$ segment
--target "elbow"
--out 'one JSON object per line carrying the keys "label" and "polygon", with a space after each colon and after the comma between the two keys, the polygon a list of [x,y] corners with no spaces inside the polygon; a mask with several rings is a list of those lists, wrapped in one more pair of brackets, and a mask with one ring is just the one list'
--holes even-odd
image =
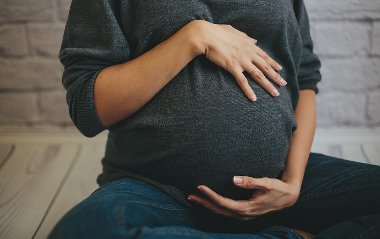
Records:
{"label": "elbow", "polygon": [[96,112],[87,111],[82,108],[80,108],[76,106],[72,107],[69,108],[71,108],[70,112],[71,118],[74,124],[81,134],[85,136],[85,137],[92,138],[94,137],[106,129],[106,126],[105,126],[100,122],[98,116],[97,118]]}
{"label": "elbow", "polygon": [[88,88],[84,87],[71,97],[69,97],[69,110],[70,116],[74,124],[81,134],[89,138],[94,137],[106,129],[108,127],[102,123],[96,111],[95,106],[93,95],[91,92],[92,86]]}
{"label": "elbow", "polygon": [[95,131],[90,129],[83,128],[79,126],[76,125],[77,129],[79,130],[82,135],[88,138],[92,138],[96,136],[96,135],[100,133],[100,132]]}
{"label": "elbow", "polygon": [[96,136],[104,130],[99,131],[93,130],[87,130],[82,128],[78,128],[82,135],[83,135],[88,138],[92,138]]}

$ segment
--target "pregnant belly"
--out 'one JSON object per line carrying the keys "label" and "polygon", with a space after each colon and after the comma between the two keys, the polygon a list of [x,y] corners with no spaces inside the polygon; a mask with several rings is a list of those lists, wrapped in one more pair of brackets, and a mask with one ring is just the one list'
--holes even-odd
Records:
{"label": "pregnant belly", "polygon": [[245,175],[255,177],[267,177],[276,178],[284,168],[286,156],[289,148],[292,133],[296,125],[288,91],[285,87],[277,87],[282,95],[273,98],[254,82],[249,82],[259,98],[257,102],[250,102],[244,95],[236,83],[219,75],[218,79],[200,82],[187,82],[182,78],[177,78],[139,111],[119,126],[118,130],[110,132],[109,137],[115,142],[112,147],[108,146],[106,152],[106,157],[114,159],[114,165],[127,171],[134,172],[164,183],[173,185],[186,192],[200,194],[196,186],[200,184],[206,185],[221,195],[235,199],[247,199],[253,190],[239,188],[233,184],[232,179],[234,175]]}

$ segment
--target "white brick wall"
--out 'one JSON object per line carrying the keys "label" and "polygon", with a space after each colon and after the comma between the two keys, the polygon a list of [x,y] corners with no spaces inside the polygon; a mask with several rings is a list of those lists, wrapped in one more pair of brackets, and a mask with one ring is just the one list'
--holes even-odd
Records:
{"label": "white brick wall", "polygon": [[315,51],[322,59],[322,81],[319,86],[321,90],[317,98],[318,118],[318,127],[333,127],[337,126],[358,127],[373,127],[380,126],[380,4],[380,0],[305,0],[309,15],[312,29],[312,36],[315,43]]}
{"label": "white brick wall", "polygon": [[[75,127],[69,117],[68,108],[65,101],[65,91],[61,83],[61,76],[63,69],[57,57],[69,8],[70,0],[0,0],[0,58],[0,131],[7,131],[36,129],[45,131],[71,129],[75,131]],[[312,34],[315,44],[315,51],[320,57],[322,61],[322,81],[319,85],[320,92],[317,98],[318,110],[318,127],[334,127],[338,126],[357,127],[380,127],[380,65],[380,0],[305,0],[309,15],[312,29]]]}
{"label": "white brick wall", "polygon": [[0,118],[0,131],[23,131],[31,129],[36,129],[43,131],[71,129],[76,130],[70,119],[65,97],[65,91],[61,83],[63,68],[57,57],[69,8],[70,0],[0,0]]}

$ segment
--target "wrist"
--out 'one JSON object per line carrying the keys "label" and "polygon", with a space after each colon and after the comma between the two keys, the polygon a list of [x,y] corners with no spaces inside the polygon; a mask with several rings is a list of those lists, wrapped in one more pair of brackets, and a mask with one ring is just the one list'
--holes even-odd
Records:
{"label": "wrist", "polygon": [[193,50],[194,56],[199,56],[197,55],[205,54],[207,46],[204,35],[204,27],[208,22],[204,20],[198,20],[198,19],[192,21],[186,25],[187,40],[188,38],[189,40]]}
{"label": "wrist", "polygon": [[301,189],[302,182],[303,181],[293,177],[290,177],[282,176],[281,180],[289,185],[296,190],[300,191],[299,190]]}

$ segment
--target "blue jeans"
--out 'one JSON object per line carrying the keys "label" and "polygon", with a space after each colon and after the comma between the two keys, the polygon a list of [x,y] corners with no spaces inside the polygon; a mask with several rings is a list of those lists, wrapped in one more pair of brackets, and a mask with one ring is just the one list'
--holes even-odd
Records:
{"label": "blue jeans", "polygon": [[380,166],[351,161],[323,154],[311,152],[307,164],[299,198],[293,206],[282,210],[269,213],[248,221],[242,221],[215,213],[205,208],[199,211],[191,210],[179,203],[170,196],[151,185],[136,179],[124,178],[110,182],[100,187],[64,215],[49,234],[49,239],[122,238],[130,238],[147,239],[156,238],[171,239],[175,238],[226,239],[233,239],[290,238],[303,239],[292,227],[309,232],[315,235],[315,239],[330,239],[380,238]]}

